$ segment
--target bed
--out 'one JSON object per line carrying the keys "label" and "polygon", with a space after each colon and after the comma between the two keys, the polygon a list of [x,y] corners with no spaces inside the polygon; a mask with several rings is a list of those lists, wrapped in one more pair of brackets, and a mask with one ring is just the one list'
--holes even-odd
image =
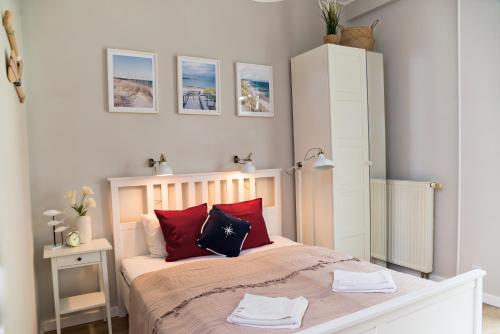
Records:
{"label": "bed", "polygon": [[[112,201],[114,243],[118,301],[121,315],[129,314],[131,333],[211,332],[216,333],[256,333],[260,330],[230,325],[224,319],[232,311],[243,294],[247,292],[272,296],[302,294],[309,299],[310,303],[300,333],[429,333],[481,333],[482,281],[483,271],[475,270],[438,283],[431,282],[400,273],[392,273],[399,288],[396,294],[333,294],[330,289],[333,270],[338,268],[356,271],[376,271],[379,267],[344,254],[340,254],[323,248],[301,245],[282,237],[281,204],[281,170],[262,170],[252,174],[233,172],[192,174],[164,177],[110,178]],[[153,212],[155,208],[178,209],[203,202],[213,203],[232,202],[261,197],[265,204],[264,215],[269,233],[273,238],[274,244],[244,251],[240,257],[233,259],[209,256],[168,263],[161,259],[149,257],[141,224],[125,221],[124,207],[131,202],[119,192],[128,188],[145,190],[145,212]]]}

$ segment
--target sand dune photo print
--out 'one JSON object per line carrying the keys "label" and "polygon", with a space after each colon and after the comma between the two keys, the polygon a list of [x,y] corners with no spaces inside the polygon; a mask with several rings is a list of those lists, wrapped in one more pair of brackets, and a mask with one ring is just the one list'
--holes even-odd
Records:
{"label": "sand dune photo print", "polygon": [[219,60],[188,57],[178,56],[178,92],[179,114],[186,114],[211,115],[220,115],[220,105],[219,100],[220,96],[219,89]]}
{"label": "sand dune photo print", "polygon": [[272,66],[238,63],[236,65],[237,81],[237,92],[238,114],[240,116],[249,116],[270,117],[274,117],[273,78]]}
{"label": "sand dune photo print", "polygon": [[158,112],[156,97],[157,84],[156,79],[156,55],[151,53],[108,49],[108,62],[109,112],[125,112],[154,113]]}

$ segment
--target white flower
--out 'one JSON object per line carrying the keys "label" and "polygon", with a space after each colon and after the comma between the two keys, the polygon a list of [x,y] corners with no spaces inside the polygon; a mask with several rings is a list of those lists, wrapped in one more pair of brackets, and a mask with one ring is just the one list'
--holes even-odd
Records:
{"label": "white flower", "polygon": [[319,0],[318,2],[319,6],[322,11],[327,11],[327,4],[325,0]]}
{"label": "white flower", "polygon": [[76,191],[72,190],[70,191],[68,191],[65,196],[68,200],[71,206],[76,204]]}
{"label": "white flower", "polygon": [[94,208],[96,207],[96,203],[95,199],[91,198],[87,198],[89,199],[86,199],[86,204],[88,208]]}
{"label": "white flower", "polygon": [[93,195],[94,193],[93,189],[88,186],[84,186],[83,185],[82,190],[83,195],[87,196],[89,195]]}

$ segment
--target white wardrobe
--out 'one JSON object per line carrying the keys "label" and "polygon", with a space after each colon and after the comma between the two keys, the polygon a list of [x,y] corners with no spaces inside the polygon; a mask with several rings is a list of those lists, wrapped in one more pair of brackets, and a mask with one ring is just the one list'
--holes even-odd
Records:
{"label": "white wardrobe", "polygon": [[[329,171],[313,171],[309,164],[305,163],[302,169],[296,173],[297,197],[297,228],[298,240],[306,244],[312,244],[330,248],[353,255],[366,260],[370,260],[370,163],[369,108],[368,87],[370,81],[381,88],[370,91],[370,101],[373,105],[374,112],[383,107],[383,55],[360,49],[327,44],[307,52],[292,59],[293,118],[295,161],[302,161],[306,152],[311,148],[316,147],[323,149],[326,157],[333,160],[335,168]],[[385,178],[385,134],[382,144],[378,146],[377,153],[383,161],[383,173]],[[374,75],[368,79],[368,70]]]}

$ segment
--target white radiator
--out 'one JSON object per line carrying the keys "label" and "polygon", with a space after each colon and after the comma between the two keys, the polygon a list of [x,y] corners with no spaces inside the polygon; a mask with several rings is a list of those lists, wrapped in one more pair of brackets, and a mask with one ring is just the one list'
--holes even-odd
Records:
{"label": "white radiator", "polygon": [[371,191],[372,203],[371,208],[372,222],[371,231],[372,243],[372,257],[424,273],[431,273],[433,268],[434,190],[433,183],[429,182],[402,181],[392,180],[381,180],[373,179],[371,183]]}

